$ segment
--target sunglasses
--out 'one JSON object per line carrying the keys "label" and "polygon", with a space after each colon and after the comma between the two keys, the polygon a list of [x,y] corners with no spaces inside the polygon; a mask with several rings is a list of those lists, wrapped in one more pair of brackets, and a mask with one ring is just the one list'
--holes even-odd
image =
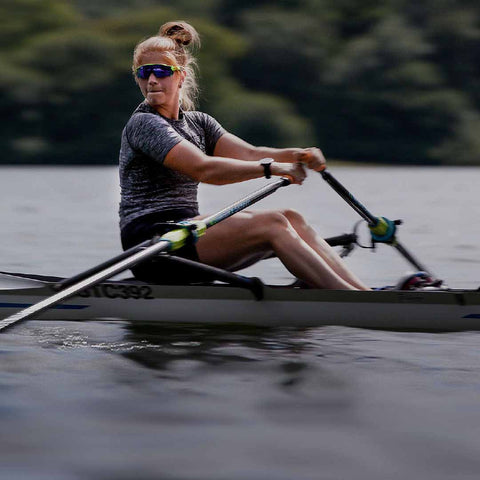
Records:
{"label": "sunglasses", "polygon": [[148,79],[152,73],[153,73],[156,78],[162,78],[167,77],[173,75],[175,71],[181,71],[183,68],[170,65],[160,64],[146,64],[138,67],[135,71],[136,76],[141,79]]}

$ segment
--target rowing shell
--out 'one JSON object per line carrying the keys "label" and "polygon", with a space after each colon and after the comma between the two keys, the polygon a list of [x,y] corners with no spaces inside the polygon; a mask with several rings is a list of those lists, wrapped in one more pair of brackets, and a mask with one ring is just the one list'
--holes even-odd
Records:
{"label": "rowing shell", "polygon": [[[265,326],[313,326],[336,325],[379,329],[441,331],[480,330],[480,292],[472,290],[412,291],[352,291],[305,289],[288,287],[264,286],[262,300],[257,300],[250,290],[223,284],[191,285],[152,285],[133,280],[105,282],[93,287],[42,313],[38,319],[75,321],[94,320],[125,320],[130,322],[226,324],[239,324]],[[24,274],[0,273],[0,318],[4,318],[53,294],[60,278]]]}

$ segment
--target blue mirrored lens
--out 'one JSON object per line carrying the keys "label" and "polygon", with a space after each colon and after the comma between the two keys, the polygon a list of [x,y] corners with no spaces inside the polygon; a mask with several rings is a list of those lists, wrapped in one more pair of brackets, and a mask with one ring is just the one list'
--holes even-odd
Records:
{"label": "blue mirrored lens", "polygon": [[153,72],[156,78],[162,78],[167,77],[173,75],[173,70],[170,66],[156,65],[146,65],[140,67],[136,70],[136,74],[138,78],[143,79],[148,79]]}
{"label": "blue mirrored lens", "polygon": [[155,66],[151,69],[156,77],[159,78],[165,77],[173,75],[173,69],[169,67],[159,66]]}

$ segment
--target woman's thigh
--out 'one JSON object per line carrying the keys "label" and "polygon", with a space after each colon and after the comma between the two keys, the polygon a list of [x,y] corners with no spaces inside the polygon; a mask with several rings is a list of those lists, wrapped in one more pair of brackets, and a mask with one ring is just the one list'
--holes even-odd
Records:
{"label": "woman's thigh", "polygon": [[279,212],[267,211],[242,211],[212,227],[199,239],[196,245],[200,261],[210,265],[231,270],[237,270],[250,265],[264,258],[268,258],[272,253],[271,245],[269,240],[270,230],[279,223],[288,221]]}

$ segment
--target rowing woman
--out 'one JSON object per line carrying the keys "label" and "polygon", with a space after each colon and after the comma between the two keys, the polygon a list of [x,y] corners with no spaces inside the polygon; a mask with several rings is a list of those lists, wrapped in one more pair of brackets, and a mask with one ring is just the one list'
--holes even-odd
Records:
{"label": "rowing woman", "polygon": [[[195,76],[195,59],[191,52],[199,43],[198,33],[190,24],[180,21],[164,24],[158,34],[143,41],[136,46],[133,57],[133,70],[136,81],[145,99],[133,113],[122,134],[120,157],[120,178],[121,188],[120,223],[123,248],[127,249],[165,230],[164,222],[203,218],[198,212],[197,187],[199,182],[218,185],[229,184],[264,177],[289,176],[294,184],[302,184],[306,176],[305,167],[319,172],[325,165],[325,158],[319,148],[288,148],[282,149],[254,146],[227,131],[211,116],[194,110],[197,87]],[[275,254],[292,274],[312,287],[331,289],[368,289],[345,265],[333,249],[312,229],[298,212],[288,209],[264,211],[243,211],[209,229],[196,243],[177,250],[175,254],[230,271],[236,271]],[[151,282],[180,282],[188,277],[176,267],[173,271],[158,258],[134,267],[132,271],[137,278]]]}

